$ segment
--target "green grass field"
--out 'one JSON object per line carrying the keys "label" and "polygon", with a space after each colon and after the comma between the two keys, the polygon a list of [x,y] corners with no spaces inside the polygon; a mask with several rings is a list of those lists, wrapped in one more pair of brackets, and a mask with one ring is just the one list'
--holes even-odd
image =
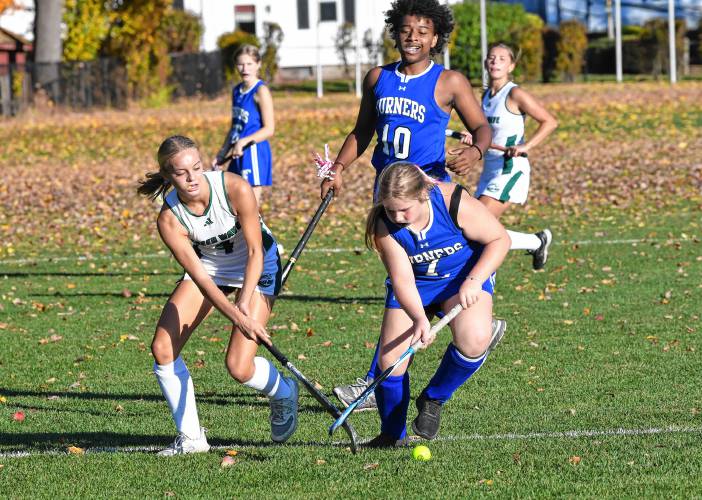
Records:
{"label": "green grass field", "polygon": [[[532,272],[529,257],[513,251],[499,271],[494,312],[508,321],[507,334],[484,366],[444,409],[440,438],[429,443],[434,459],[425,463],[412,461],[411,450],[349,452],[340,430],[331,441],[326,434],[332,419],[303,390],[298,431],[285,446],[269,441],[267,401],[228,378],[223,359],[229,328],[221,315],[212,315],[196,332],[183,353],[196,385],[201,423],[209,429],[210,454],[162,459],[152,451],[171,443],[176,431],[151,369],[150,341],[160,310],[181,272],[157,238],[154,222],[158,206],[135,197],[136,180],[155,167],[154,154],[162,138],[177,132],[194,136],[209,159],[220,143],[228,122],[226,99],[181,102],[164,109],[26,116],[0,124],[0,235],[0,495],[6,497],[153,497],[162,496],[247,497],[550,497],[698,497],[702,491],[702,389],[699,385],[702,300],[701,210],[702,206],[702,83],[534,86],[533,90],[558,116],[560,128],[534,153],[531,196],[527,207],[513,209],[503,221],[510,228],[532,230],[551,226],[555,237],[546,271]],[[325,392],[366,372],[382,316],[384,272],[376,256],[362,247],[363,216],[369,204],[372,179],[368,152],[347,177],[347,188],[328,210],[289,280],[269,325],[275,343],[307,377],[319,383]],[[339,93],[324,100],[276,93],[277,135],[274,145],[276,190],[264,203],[266,222],[290,251],[320,200],[309,151],[322,151],[325,141],[336,151],[355,118],[357,100]],[[413,396],[417,395],[435,368],[449,338],[445,329],[432,347],[418,355],[411,370]],[[363,440],[376,436],[379,426],[377,414],[365,411],[350,418]],[[219,467],[227,450],[237,450],[233,467]],[[474,187],[475,172],[461,182]]]}

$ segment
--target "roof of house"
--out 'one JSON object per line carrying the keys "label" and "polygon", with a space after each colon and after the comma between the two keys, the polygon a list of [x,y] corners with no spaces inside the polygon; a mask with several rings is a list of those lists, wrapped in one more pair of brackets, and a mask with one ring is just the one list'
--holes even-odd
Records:
{"label": "roof of house", "polygon": [[0,46],[4,47],[9,46],[16,47],[19,43],[25,51],[32,50],[32,43],[28,40],[20,35],[12,32],[4,28],[0,27]]}

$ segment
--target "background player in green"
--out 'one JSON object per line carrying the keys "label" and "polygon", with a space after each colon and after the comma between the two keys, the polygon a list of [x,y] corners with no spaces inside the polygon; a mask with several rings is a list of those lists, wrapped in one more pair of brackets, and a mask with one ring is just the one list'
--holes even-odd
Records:
{"label": "background player in green", "polygon": [[[537,99],[521,87],[510,80],[518,59],[511,48],[501,41],[490,46],[484,65],[488,75],[488,86],[482,97],[482,109],[490,124],[493,133],[491,147],[486,151],[483,168],[475,194],[498,220],[512,204],[524,204],[527,199],[530,181],[531,167],[526,154],[548,137],[557,127],[557,120]],[[533,234],[508,230],[512,243],[511,250],[526,250],[533,256],[533,269],[538,270],[543,268],[548,258],[548,251],[553,236],[548,228]],[[525,122],[527,116],[540,124],[529,140],[525,138]],[[464,131],[461,142],[471,144],[472,136]]]}

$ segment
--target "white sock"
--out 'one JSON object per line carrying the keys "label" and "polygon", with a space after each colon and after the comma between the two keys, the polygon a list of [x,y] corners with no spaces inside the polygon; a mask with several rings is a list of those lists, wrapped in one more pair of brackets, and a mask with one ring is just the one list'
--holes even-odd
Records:
{"label": "white sock", "polygon": [[510,250],[537,250],[541,245],[541,241],[536,234],[528,233],[524,233],[507,230],[507,232],[511,239],[511,243]]}
{"label": "white sock", "polygon": [[163,365],[154,363],[154,372],[172,414],[177,430],[192,439],[199,439],[201,432],[195,399],[193,383],[188,370],[180,355],[174,362]]}
{"label": "white sock", "polygon": [[254,359],[254,373],[251,379],[245,382],[244,385],[254,389],[274,399],[280,399],[289,397],[291,393],[290,388],[283,379],[274,365],[265,358],[256,356]]}

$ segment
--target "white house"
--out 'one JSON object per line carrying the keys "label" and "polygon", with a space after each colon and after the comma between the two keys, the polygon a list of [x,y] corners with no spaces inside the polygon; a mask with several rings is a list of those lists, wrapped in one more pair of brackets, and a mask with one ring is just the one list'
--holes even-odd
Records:
{"label": "white house", "polygon": [[0,14],[0,27],[19,35],[28,40],[33,40],[34,36],[33,31],[33,26],[35,13],[33,0],[14,0],[14,6]]}
{"label": "white house", "polygon": [[[301,76],[309,76],[318,62],[323,66],[339,66],[341,62],[335,48],[335,42],[339,28],[346,22],[354,23],[359,41],[359,56],[363,64],[374,64],[378,61],[369,61],[369,55],[362,45],[364,35],[369,29],[373,40],[380,41],[385,25],[385,12],[390,8],[391,0],[183,0],[183,7],[201,17],[204,28],[202,48],[207,51],[216,50],[216,40],[221,34],[239,29],[252,33],[261,39],[264,33],[264,23],[269,22],[277,23],[282,29],[284,37],[279,53],[279,66],[289,74],[297,72]],[[356,61],[355,53],[349,53],[349,62],[354,65]]]}

